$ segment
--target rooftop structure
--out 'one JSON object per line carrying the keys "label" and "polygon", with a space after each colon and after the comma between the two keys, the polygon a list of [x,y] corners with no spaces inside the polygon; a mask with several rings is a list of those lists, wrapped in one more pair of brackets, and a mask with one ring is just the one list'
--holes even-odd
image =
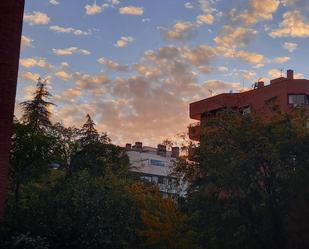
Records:
{"label": "rooftop structure", "polygon": [[253,110],[260,110],[264,108],[267,103],[273,102],[284,112],[289,112],[296,106],[309,106],[309,80],[305,79],[294,79],[294,75],[293,70],[287,70],[287,77],[281,77],[271,80],[270,84],[266,85],[261,81],[255,83],[253,89],[248,91],[237,93],[224,93],[198,101],[190,104],[190,118],[197,120],[198,122],[189,126],[189,135],[190,139],[200,141],[201,129],[209,117],[221,110],[229,108],[231,109],[238,110],[243,113],[249,113]]}
{"label": "rooftop structure", "polygon": [[131,165],[131,171],[138,173],[143,180],[150,182],[158,186],[160,190],[164,196],[185,196],[185,184],[181,183],[179,185],[179,179],[172,175],[172,171],[173,165],[179,156],[179,147],[174,147],[173,146],[171,150],[167,150],[166,146],[161,144],[158,145],[157,148],[147,146],[143,146],[142,142],[136,142],[133,146],[130,144],[126,144],[126,150],[130,160]]}

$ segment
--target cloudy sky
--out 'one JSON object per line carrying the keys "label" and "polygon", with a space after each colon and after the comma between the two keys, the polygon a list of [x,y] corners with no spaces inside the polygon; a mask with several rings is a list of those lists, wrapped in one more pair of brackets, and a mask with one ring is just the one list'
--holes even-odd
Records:
{"label": "cloudy sky", "polygon": [[309,2],[305,0],[184,0],[26,0],[17,100],[21,101],[30,97],[38,77],[47,78],[50,90],[54,96],[52,100],[55,104],[53,119],[68,125],[78,126],[84,122],[84,117],[88,112],[92,115],[100,131],[107,131],[114,143],[121,144],[128,142],[141,141],[147,144],[154,145],[166,138],[172,138],[178,133],[185,132],[190,121],[188,111],[188,103],[210,96],[210,91],[214,94],[232,90],[236,92],[250,88],[253,82],[262,77],[267,82],[272,78],[280,76],[280,70],[293,68],[299,78],[308,78],[309,36]]}

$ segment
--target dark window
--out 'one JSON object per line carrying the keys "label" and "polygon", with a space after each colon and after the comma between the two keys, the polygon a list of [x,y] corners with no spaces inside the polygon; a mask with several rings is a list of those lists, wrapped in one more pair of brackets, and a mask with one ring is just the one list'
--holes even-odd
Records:
{"label": "dark window", "polygon": [[165,166],[165,162],[163,161],[158,160],[150,159],[150,163],[151,165],[164,167]]}
{"label": "dark window", "polygon": [[308,105],[309,103],[308,99],[308,95],[302,94],[292,94],[288,95],[288,102],[289,104],[298,105]]}
{"label": "dark window", "polygon": [[158,182],[159,184],[163,184],[163,177],[161,176],[158,177]]}

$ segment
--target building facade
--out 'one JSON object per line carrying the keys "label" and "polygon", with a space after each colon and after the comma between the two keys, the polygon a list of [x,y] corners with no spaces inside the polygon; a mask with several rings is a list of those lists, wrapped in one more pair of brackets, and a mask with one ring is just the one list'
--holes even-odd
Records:
{"label": "building facade", "polygon": [[15,100],[18,71],[20,48],[22,28],[22,24],[24,7],[24,0],[1,0],[0,3],[0,79],[0,218],[3,217],[6,196],[9,154],[11,133],[11,129],[13,118]]}
{"label": "building facade", "polygon": [[263,110],[265,106],[273,103],[283,112],[289,112],[296,106],[309,106],[309,80],[305,79],[294,79],[294,75],[293,70],[287,70],[287,77],[281,77],[271,80],[269,85],[264,85],[264,82],[257,82],[252,90],[238,93],[224,93],[198,101],[190,104],[190,118],[199,121],[189,126],[189,138],[199,142],[201,134],[201,128],[206,123],[209,118],[220,110],[229,109],[237,110],[245,114],[249,113],[253,110]]}
{"label": "building facade", "polygon": [[147,146],[143,146],[142,142],[136,142],[133,146],[130,144],[126,144],[126,151],[131,163],[131,171],[139,174],[140,178],[143,180],[157,185],[161,193],[166,197],[168,196],[173,197],[184,196],[186,192],[185,189],[185,184],[179,179],[172,174],[173,166],[179,157],[179,147],[172,147],[172,151],[168,151],[164,145],[159,145],[155,148]]}

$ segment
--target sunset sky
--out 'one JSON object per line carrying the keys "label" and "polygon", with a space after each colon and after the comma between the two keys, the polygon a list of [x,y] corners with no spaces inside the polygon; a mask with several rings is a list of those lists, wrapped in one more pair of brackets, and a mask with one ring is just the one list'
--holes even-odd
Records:
{"label": "sunset sky", "polygon": [[266,83],[272,78],[280,76],[280,69],[294,69],[297,77],[309,79],[309,0],[197,0],[193,1],[167,0],[26,0],[17,99],[17,103],[30,97],[38,77],[46,78],[55,104],[53,120],[62,122],[66,125],[80,126],[85,120],[86,113],[90,113],[97,124],[98,130],[107,132],[114,143],[122,145],[127,142],[141,141],[149,145],[155,145],[166,138],[172,138],[178,133],[185,132],[190,121],[188,111],[189,103],[217,93],[247,89],[259,78],[263,78]]}

